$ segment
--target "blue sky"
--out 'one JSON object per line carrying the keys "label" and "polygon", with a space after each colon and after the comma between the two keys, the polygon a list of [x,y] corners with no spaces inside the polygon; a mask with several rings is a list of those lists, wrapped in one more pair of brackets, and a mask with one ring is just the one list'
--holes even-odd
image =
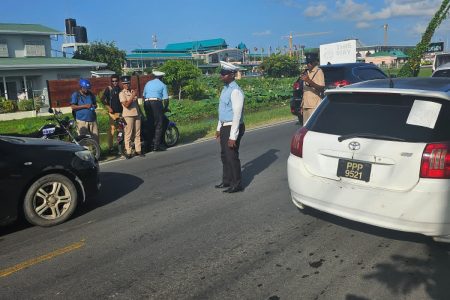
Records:
{"label": "blue sky", "polygon": [[[414,45],[419,41],[421,33],[442,1],[438,0],[261,0],[232,0],[224,1],[188,0],[125,0],[121,1],[113,0],[106,1],[102,0],[2,0],[0,15],[0,23],[38,23],[64,32],[64,18],[75,18],[78,25],[87,27],[89,40],[115,41],[119,48],[128,51],[137,48],[152,48],[152,35],[156,34],[158,41],[158,48],[163,48],[170,43],[223,37],[230,46],[237,46],[242,40],[251,50],[255,47],[267,49],[288,46],[288,39],[282,38],[292,32],[296,34],[312,34],[304,37],[294,37],[293,44],[309,47],[317,47],[321,44],[335,42],[350,38],[356,38],[366,45],[383,44],[383,24],[388,24],[388,43],[399,45]],[[450,39],[450,22],[445,22],[434,36],[433,41],[446,41]],[[327,34],[313,35],[324,31]]]}

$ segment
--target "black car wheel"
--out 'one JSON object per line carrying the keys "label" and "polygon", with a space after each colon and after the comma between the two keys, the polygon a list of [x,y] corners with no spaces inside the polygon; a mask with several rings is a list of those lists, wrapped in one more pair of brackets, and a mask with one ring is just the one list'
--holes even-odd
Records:
{"label": "black car wheel", "polygon": [[175,146],[178,142],[179,136],[179,132],[177,127],[173,126],[169,126],[166,131],[165,134],[165,144],[169,147]]}
{"label": "black car wheel", "polygon": [[84,138],[77,142],[82,146],[91,152],[94,157],[98,160],[100,158],[101,150],[99,145],[94,139],[90,138]]}
{"label": "black car wheel", "polygon": [[50,174],[40,178],[31,185],[26,194],[23,205],[24,213],[25,217],[31,224],[41,226],[51,226],[59,224],[67,220],[72,215],[76,208],[78,200],[77,190],[73,182],[65,176],[60,174]]}

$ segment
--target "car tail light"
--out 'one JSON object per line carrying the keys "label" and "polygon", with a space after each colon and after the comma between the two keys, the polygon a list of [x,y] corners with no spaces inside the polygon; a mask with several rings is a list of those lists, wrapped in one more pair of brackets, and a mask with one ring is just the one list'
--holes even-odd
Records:
{"label": "car tail light", "polygon": [[449,151],[450,147],[450,141],[445,143],[433,143],[427,144],[423,153],[421,162],[420,175],[421,178],[425,178],[450,179],[450,155]]}
{"label": "car tail light", "polygon": [[300,83],[299,82],[295,82],[293,85],[293,89],[295,90],[299,90],[300,88]]}
{"label": "car tail light", "polygon": [[291,144],[291,153],[296,156],[301,157],[303,157],[303,144],[304,138],[308,130],[306,127],[301,127],[295,134],[292,139]]}
{"label": "car tail light", "polygon": [[335,81],[332,85],[336,87],[342,87],[350,84],[350,82],[346,80],[337,80],[339,81]]}

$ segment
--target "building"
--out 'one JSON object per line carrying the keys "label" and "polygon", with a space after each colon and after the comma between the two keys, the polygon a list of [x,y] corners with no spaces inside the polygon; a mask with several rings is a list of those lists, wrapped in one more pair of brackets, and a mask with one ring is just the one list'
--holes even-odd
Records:
{"label": "building", "polygon": [[46,80],[65,79],[69,79],[85,77],[91,77],[91,71],[106,67],[106,64],[96,62],[60,57],[51,57],[52,46],[51,43],[53,36],[63,35],[65,33],[39,24],[22,24],[0,23],[0,96],[12,100],[17,100],[20,92],[24,91],[26,100],[38,97],[44,101],[48,101],[47,85]]}
{"label": "building", "polygon": [[399,65],[403,64],[407,61],[409,57],[403,52],[399,50],[393,50],[389,51],[382,51],[371,54],[369,56],[365,56],[365,62],[368,63],[372,63],[380,67],[399,67]]}

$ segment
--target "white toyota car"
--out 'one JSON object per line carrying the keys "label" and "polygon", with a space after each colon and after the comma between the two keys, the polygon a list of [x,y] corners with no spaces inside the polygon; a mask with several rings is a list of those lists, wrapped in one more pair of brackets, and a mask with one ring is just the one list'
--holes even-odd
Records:
{"label": "white toyota car", "polygon": [[293,202],[299,208],[306,206],[356,221],[402,231],[418,233],[433,237],[437,241],[450,242],[450,78],[399,78],[395,79],[374,80],[355,84],[344,88],[328,90],[324,99],[305,126],[299,129],[291,140],[291,152],[287,165],[289,185]]}

